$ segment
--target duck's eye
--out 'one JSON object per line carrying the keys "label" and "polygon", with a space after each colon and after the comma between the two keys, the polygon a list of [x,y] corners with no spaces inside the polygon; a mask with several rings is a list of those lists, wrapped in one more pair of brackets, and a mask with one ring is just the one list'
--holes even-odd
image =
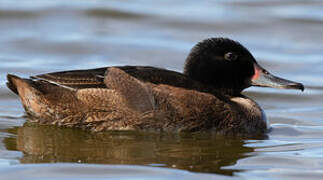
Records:
{"label": "duck's eye", "polygon": [[236,60],[238,56],[235,54],[231,52],[229,52],[225,54],[224,57],[226,60],[232,61]]}

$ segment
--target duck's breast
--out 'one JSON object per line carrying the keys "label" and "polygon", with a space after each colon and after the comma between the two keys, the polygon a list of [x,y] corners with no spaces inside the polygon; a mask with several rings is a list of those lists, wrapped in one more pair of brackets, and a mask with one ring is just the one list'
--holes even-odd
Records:
{"label": "duck's breast", "polygon": [[264,112],[261,108],[256,102],[251,99],[247,97],[242,96],[240,97],[234,97],[230,99],[234,104],[235,108],[237,111],[242,125],[245,127],[246,131],[252,133],[252,132],[256,132],[265,131],[269,126],[268,127],[268,122],[266,116]]}

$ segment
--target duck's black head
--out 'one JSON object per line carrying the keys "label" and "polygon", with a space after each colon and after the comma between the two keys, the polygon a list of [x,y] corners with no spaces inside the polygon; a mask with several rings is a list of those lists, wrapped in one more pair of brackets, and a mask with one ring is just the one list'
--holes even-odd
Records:
{"label": "duck's black head", "polygon": [[227,89],[234,93],[239,93],[244,89],[251,86],[256,86],[280,88],[299,89],[303,90],[305,88],[302,84],[276,77],[271,74],[260,66],[258,64],[250,52],[238,42],[227,38],[210,38],[198,43],[192,49],[186,60],[186,63],[184,69],[184,74],[188,75],[191,78],[198,81],[212,86],[216,88]]}

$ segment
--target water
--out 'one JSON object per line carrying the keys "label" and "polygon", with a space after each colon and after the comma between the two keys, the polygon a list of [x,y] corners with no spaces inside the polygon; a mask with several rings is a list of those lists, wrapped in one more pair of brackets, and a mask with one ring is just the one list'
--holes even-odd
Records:
{"label": "water", "polygon": [[[106,1],[100,0],[92,1],[82,0],[66,1],[56,0],[10,1],[0,0],[0,165],[1,179],[45,179],[81,179],[101,178],[124,179],[179,179],[209,179],[213,178],[226,179],[320,179],[323,175],[323,85],[323,35],[323,2],[318,0],[255,1],[251,0],[237,1],[182,1],[158,0]],[[91,68],[113,65],[151,65],[181,71],[186,56],[193,45],[204,38],[217,36],[225,36],[239,41],[251,51],[259,63],[274,74],[306,84],[305,92],[259,88],[250,88],[244,93],[259,102],[267,114],[272,130],[266,139],[250,139],[215,137],[207,133],[187,134],[170,134],[127,132],[107,132],[95,134],[76,129],[51,127],[25,123],[26,119],[18,98],[5,87],[5,77],[7,72],[25,76],[54,71]]]}

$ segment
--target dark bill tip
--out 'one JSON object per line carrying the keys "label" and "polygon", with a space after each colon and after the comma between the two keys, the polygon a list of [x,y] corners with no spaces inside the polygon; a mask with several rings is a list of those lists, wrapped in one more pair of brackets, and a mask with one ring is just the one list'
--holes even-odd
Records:
{"label": "dark bill tip", "polygon": [[278,77],[275,76],[271,74],[257,64],[254,64],[255,73],[253,77],[252,75],[251,81],[251,85],[255,86],[266,87],[278,88],[285,89],[298,89],[302,91],[304,91],[304,85],[300,83],[288,80]]}
{"label": "dark bill tip", "polygon": [[300,83],[297,83],[288,85],[291,89],[301,89],[299,90],[304,91],[304,89],[305,89],[303,84]]}

